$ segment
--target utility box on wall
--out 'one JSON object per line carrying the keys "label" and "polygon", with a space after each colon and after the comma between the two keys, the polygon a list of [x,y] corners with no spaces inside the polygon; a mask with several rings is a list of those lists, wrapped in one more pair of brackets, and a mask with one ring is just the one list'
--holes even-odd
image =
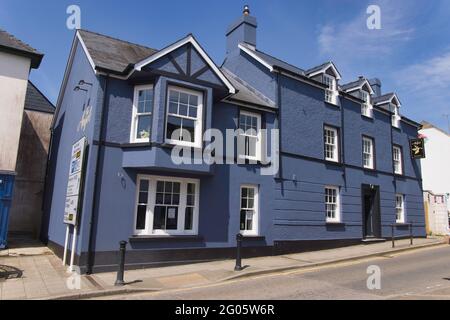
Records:
{"label": "utility box on wall", "polygon": [[9,214],[12,197],[12,194],[14,182],[14,176],[10,175],[4,175],[0,174],[0,249],[5,249],[7,245],[7,236],[8,230]]}

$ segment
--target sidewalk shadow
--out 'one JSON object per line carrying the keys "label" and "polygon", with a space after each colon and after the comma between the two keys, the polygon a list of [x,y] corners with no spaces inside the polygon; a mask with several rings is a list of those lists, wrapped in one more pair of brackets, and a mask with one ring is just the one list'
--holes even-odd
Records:
{"label": "sidewalk shadow", "polygon": [[23,274],[23,271],[15,267],[4,265],[0,265],[0,279],[8,280],[9,279],[17,278],[21,278]]}

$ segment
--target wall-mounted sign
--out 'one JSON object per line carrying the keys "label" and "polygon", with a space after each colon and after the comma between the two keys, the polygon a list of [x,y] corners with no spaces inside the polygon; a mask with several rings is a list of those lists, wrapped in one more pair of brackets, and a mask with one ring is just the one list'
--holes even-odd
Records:
{"label": "wall-mounted sign", "polygon": [[70,164],[69,174],[67,187],[65,207],[64,218],[64,223],[73,225],[77,225],[77,218],[79,211],[79,205],[81,189],[81,180],[84,164],[84,155],[86,147],[87,142],[85,137],[83,137],[72,146],[72,150]]}
{"label": "wall-mounted sign", "polygon": [[414,159],[418,159],[425,158],[425,148],[424,139],[420,138],[418,139],[411,139],[410,141],[410,145],[411,157]]}

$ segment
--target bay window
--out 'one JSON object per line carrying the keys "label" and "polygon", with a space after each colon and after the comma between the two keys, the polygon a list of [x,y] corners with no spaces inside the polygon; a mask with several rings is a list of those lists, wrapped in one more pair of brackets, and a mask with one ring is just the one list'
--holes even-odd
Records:
{"label": "bay window", "polygon": [[201,147],[202,143],[202,120],[203,96],[201,92],[170,86],[168,90],[166,125],[166,143],[195,147]]}
{"label": "bay window", "polygon": [[153,104],[153,85],[140,85],[135,87],[134,92],[133,107],[133,111],[131,129],[131,142],[148,142],[150,138],[152,118]]}
{"label": "bay window", "polygon": [[137,197],[135,213],[135,235],[193,235],[197,234],[198,226],[199,195],[199,181],[191,179],[164,177],[142,175],[138,177],[137,186]]}

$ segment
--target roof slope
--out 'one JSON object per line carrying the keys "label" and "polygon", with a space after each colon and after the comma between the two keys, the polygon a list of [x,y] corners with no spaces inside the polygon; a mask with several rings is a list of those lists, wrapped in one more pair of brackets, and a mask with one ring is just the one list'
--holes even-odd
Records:
{"label": "roof slope", "polygon": [[25,100],[25,109],[30,110],[48,113],[55,113],[55,107],[41,92],[30,80],[28,83]]}
{"label": "roof slope", "polygon": [[29,45],[18,39],[9,33],[4,30],[0,29],[0,50],[2,49],[14,52],[21,55],[27,56],[31,58],[32,62],[31,66],[34,68],[38,68],[43,57],[43,54],[38,51]]}
{"label": "roof slope", "polygon": [[395,97],[395,94],[393,93],[389,93],[387,94],[386,94],[373,98],[373,103],[375,104],[382,103],[388,101],[389,101]]}
{"label": "roof slope", "polygon": [[231,96],[230,99],[237,100],[255,105],[258,105],[270,108],[276,108],[275,103],[244,81],[235,75],[230,71],[222,66],[221,70],[223,73],[236,89],[238,90],[237,93]]}
{"label": "roof slope", "polygon": [[158,52],[158,50],[111,37],[86,30],[78,30],[79,34],[81,37],[96,67],[103,69],[109,70],[116,73],[125,73],[130,66]]}
{"label": "roof slope", "polygon": [[240,45],[251,51],[262,60],[263,60],[268,64],[275,68],[277,67],[291,72],[300,75],[304,76],[305,75],[305,71],[299,68],[281,60],[274,57],[268,54],[254,48],[244,43],[240,43]]}
{"label": "roof slope", "polygon": [[341,89],[344,91],[348,90],[353,88],[362,86],[363,84],[366,80],[363,78],[359,78],[358,80],[345,84],[341,85]]}

